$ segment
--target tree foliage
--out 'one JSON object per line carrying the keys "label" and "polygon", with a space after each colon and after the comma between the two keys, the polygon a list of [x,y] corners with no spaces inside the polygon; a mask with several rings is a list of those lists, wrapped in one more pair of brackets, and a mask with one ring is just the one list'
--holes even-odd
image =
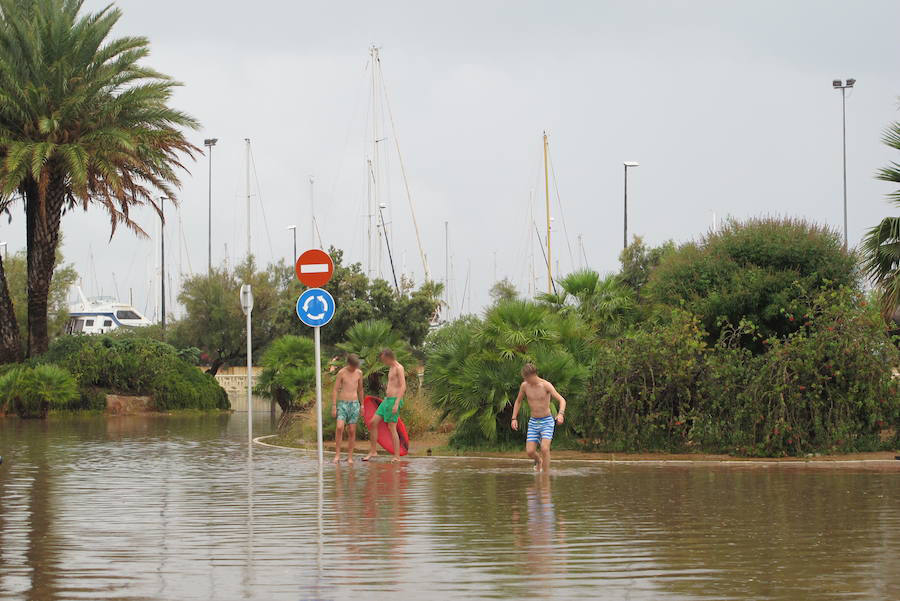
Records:
{"label": "tree foliage", "polygon": [[[297,281],[292,267],[280,262],[260,270],[253,261],[245,262],[235,269],[221,268],[189,278],[183,285],[179,300],[185,306],[186,316],[172,325],[171,341],[178,347],[196,346],[202,350],[213,374],[223,365],[243,362],[246,356],[245,319],[238,302],[240,286],[247,281],[252,285],[254,297],[253,322],[253,347],[255,353],[262,352],[275,340],[286,335],[309,336],[311,331],[301,324],[296,314],[296,300],[305,288]],[[437,308],[442,288],[440,284],[429,282],[400,295],[383,280],[370,281],[358,263],[343,265],[343,251],[333,248],[328,249],[335,265],[334,275],[325,287],[334,297],[336,306],[334,318],[321,332],[323,344],[332,347],[347,340],[351,329],[357,324],[375,319],[386,321],[399,339],[414,346],[421,345],[430,327],[430,320]]]}
{"label": "tree foliage", "polygon": [[[861,249],[863,257],[863,271],[873,282],[880,293],[881,307],[886,317],[894,316],[900,304],[900,217],[885,217],[880,223],[869,230],[863,240]],[[894,161],[879,170],[876,177],[883,181],[900,184],[900,163]],[[891,124],[884,133],[883,142],[894,150],[900,150],[900,121]],[[900,206],[900,187],[888,195],[889,202]]]}
{"label": "tree foliage", "polygon": [[[63,263],[62,253],[58,251],[58,255],[48,298],[48,333],[51,340],[62,334],[69,316],[68,309],[68,293],[78,280],[79,276],[73,265]],[[24,350],[24,342],[27,338],[27,261],[25,251],[19,251],[4,261],[4,265],[16,321],[20,334],[20,340]]]}
{"label": "tree foliage", "polygon": [[45,351],[48,344],[47,306],[63,210],[99,206],[108,216],[113,234],[119,224],[141,234],[141,228],[131,217],[134,207],[149,205],[159,211],[159,193],[175,201],[183,157],[192,157],[197,148],[188,142],[183,132],[199,126],[193,118],[168,106],[177,82],[141,63],[149,54],[149,41],[142,37],[111,37],[122,12],[110,5],[93,13],[82,13],[82,0],[0,0],[0,209],[9,210],[19,194],[24,197],[27,235],[28,349],[32,355]]}
{"label": "tree foliage", "polygon": [[[688,243],[665,255],[643,290],[651,304],[664,307],[682,307],[698,317],[711,342],[719,338],[724,323],[737,323],[746,319],[756,325],[764,336],[784,336],[796,330],[798,325],[788,317],[789,313],[803,313],[806,291],[827,287],[858,286],[858,273],[854,256],[844,251],[840,237],[829,229],[802,220],[765,218],[740,223],[732,220],[719,231],[707,235],[698,243]],[[754,350],[764,350],[757,345]]]}

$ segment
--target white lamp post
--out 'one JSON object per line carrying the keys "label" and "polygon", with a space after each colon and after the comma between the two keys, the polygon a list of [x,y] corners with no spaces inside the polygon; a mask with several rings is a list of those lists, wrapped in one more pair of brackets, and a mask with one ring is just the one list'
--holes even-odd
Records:
{"label": "white lamp post", "polygon": [[248,415],[248,436],[249,442],[252,446],[252,361],[251,316],[254,303],[251,285],[247,284],[242,284],[240,291],[240,301],[242,310],[246,316],[246,329],[247,335],[246,344],[247,366],[247,393]]}

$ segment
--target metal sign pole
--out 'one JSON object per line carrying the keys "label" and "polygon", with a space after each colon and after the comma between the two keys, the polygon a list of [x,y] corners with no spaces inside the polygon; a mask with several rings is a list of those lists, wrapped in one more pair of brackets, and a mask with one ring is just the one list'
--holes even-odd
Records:
{"label": "metal sign pole", "polygon": [[317,433],[318,457],[320,465],[324,463],[323,452],[323,425],[322,402],[321,359],[320,336],[320,327],[316,326],[314,330],[315,358],[316,388]]}
{"label": "metal sign pole", "polygon": [[247,352],[247,383],[248,439],[252,447],[253,435],[252,433],[253,429],[252,420],[253,416],[252,397],[252,352],[251,319],[252,309],[248,309],[246,312]]}

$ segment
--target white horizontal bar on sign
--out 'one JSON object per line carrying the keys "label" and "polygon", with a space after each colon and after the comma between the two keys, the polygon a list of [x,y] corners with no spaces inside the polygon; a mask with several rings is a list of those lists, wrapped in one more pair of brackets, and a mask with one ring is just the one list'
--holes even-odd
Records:
{"label": "white horizontal bar on sign", "polygon": [[301,273],[326,273],[330,270],[328,264],[301,264],[300,269]]}

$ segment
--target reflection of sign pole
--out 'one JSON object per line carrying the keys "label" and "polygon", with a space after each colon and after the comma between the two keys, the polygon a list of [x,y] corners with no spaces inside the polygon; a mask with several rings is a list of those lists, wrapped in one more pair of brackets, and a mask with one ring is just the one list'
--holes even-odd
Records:
{"label": "reflection of sign pole", "polygon": [[248,283],[241,286],[240,295],[241,307],[246,316],[246,326],[247,338],[246,342],[247,366],[247,382],[248,424],[248,438],[252,447],[252,355],[251,332],[251,317],[253,305],[253,297],[251,287]]}
{"label": "reflection of sign pole", "polygon": [[313,328],[314,333],[316,389],[317,437],[318,458],[320,466],[324,463],[323,450],[323,426],[320,328],[331,320],[335,311],[335,303],[333,297],[326,291],[317,287],[325,284],[332,276],[334,267],[331,258],[325,253],[317,249],[304,252],[298,259],[295,266],[298,278],[301,282],[310,287],[299,297],[296,306],[297,315],[304,324]]}

